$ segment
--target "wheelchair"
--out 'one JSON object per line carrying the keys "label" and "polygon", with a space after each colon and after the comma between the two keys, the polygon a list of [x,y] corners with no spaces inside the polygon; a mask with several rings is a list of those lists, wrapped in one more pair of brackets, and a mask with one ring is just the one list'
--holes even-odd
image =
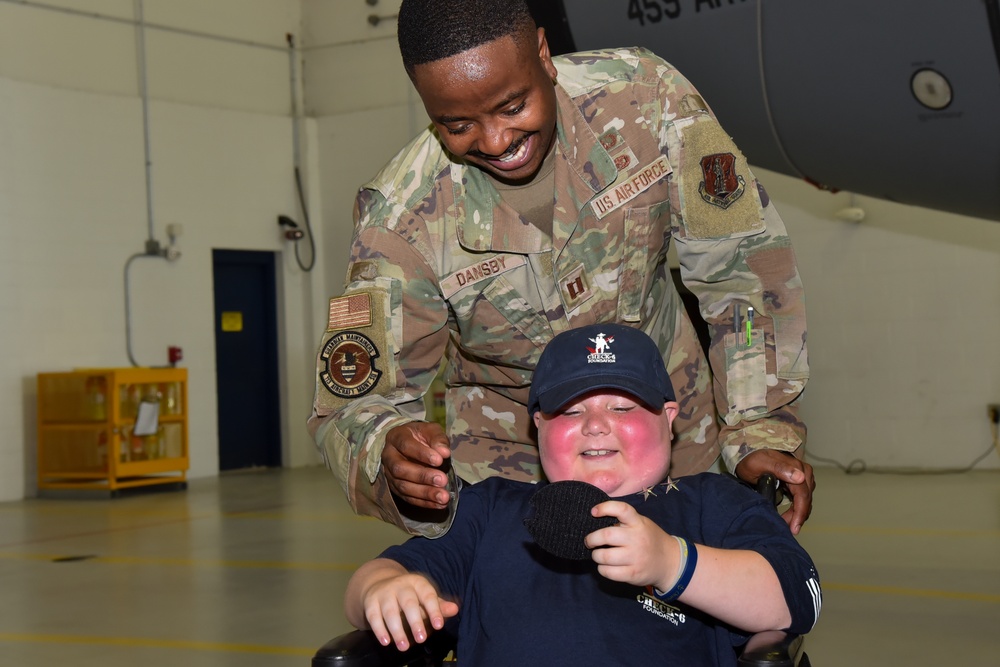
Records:
{"label": "wheelchair", "polygon": [[[457,667],[458,662],[447,660],[455,644],[455,638],[445,631],[433,632],[425,643],[413,645],[408,651],[401,652],[393,644],[382,646],[371,631],[355,630],[334,638],[322,646],[312,658],[311,667]],[[740,650],[737,660],[738,667],[812,667],[803,647],[803,637],[780,631],[769,631],[754,634]],[[757,482],[757,491],[777,505],[780,501],[777,494],[777,479],[772,475],[765,475]]]}

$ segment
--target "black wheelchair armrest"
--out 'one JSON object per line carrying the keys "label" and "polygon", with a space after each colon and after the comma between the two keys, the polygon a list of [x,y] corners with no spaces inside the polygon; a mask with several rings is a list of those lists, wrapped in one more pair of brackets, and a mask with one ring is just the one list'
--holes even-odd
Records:
{"label": "black wheelchair armrest", "polygon": [[394,645],[382,646],[371,631],[356,630],[331,639],[319,649],[312,659],[311,667],[409,667],[438,665],[451,648],[445,643],[451,639],[445,633],[434,633],[425,644],[415,644],[407,651],[401,652]]}
{"label": "black wheelchair armrest", "polygon": [[792,634],[781,631],[759,632],[749,638],[738,660],[738,667],[809,667],[808,656],[803,652],[803,636]]}

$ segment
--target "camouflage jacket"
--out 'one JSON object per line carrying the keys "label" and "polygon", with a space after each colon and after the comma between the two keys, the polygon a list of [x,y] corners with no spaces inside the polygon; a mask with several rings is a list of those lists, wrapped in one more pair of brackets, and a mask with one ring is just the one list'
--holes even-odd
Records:
{"label": "camouflage jacket", "polygon": [[[753,448],[796,450],[806,437],[795,406],[807,378],[803,292],[790,241],[777,212],[740,153],[691,84],[670,65],[644,49],[625,49],[572,54],[552,59],[558,68],[554,219],[551,236],[528,223],[502,201],[487,175],[448,154],[431,128],[406,146],[356,197],[355,229],[345,295],[331,300],[329,325],[319,350],[314,408],[309,424],[318,446],[358,513],[374,515],[414,533],[435,537],[448,529],[451,516],[420,519],[400,515],[379,468],[385,433],[395,426],[425,417],[423,398],[442,363],[447,391],[447,418],[454,473],[471,483],[496,474],[526,481],[540,476],[533,429],[525,407],[532,370],[545,344],[559,331],[591,323],[617,321],[641,328],[660,344],[680,403],[672,463],[674,476],[706,470],[721,452],[730,471]],[[710,369],[672,281],[665,256],[673,238],[684,282],[697,297],[711,332]],[[747,309],[753,307],[752,326],[747,330]]]}

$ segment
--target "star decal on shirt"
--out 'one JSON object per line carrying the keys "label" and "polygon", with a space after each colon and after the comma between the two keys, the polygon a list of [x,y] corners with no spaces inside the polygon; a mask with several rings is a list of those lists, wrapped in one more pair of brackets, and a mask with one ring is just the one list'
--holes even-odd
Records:
{"label": "star decal on shirt", "polygon": [[664,496],[672,490],[679,491],[679,489],[676,483],[669,475],[665,482],[642,489],[637,495],[642,495],[644,500],[648,500],[649,496],[657,496],[654,489],[658,486],[664,489]]}

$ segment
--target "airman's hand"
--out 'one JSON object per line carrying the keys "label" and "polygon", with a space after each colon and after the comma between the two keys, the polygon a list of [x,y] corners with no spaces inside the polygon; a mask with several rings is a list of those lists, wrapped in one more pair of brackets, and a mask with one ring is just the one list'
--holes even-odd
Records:
{"label": "airman's hand", "polygon": [[393,428],[387,433],[381,459],[383,472],[393,493],[401,500],[413,506],[432,509],[444,509],[448,507],[450,496],[448,485],[448,475],[441,469],[450,455],[450,446],[443,429],[437,422],[411,422]]}
{"label": "airman's hand", "polygon": [[793,504],[781,515],[789,525],[792,533],[798,535],[801,528],[810,515],[812,507],[812,495],[816,485],[812,466],[782,451],[765,449],[753,451],[736,466],[736,476],[745,481],[755,485],[760,476],[768,472],[774,474],[776,478],[784,484],[785,493],[789,494]]}

